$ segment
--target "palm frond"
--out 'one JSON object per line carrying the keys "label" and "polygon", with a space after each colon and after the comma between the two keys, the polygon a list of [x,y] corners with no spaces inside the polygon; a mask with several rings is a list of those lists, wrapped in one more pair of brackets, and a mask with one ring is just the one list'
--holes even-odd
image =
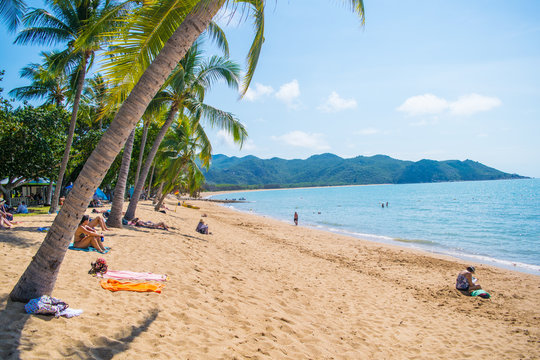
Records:
{"label": "palm frond", "polygon": [[216,23],[212,21],[209,25],[205,31],[205,33],[223,52],[224,56],[229,57],[229,47],[227,39],[224,32]]}
{"label": "palm frond", "polygon": [[9,32],[15,32],[18,27],[21,23],[23,16],[26,11],[27,7],[25,0],[0,0],[0,15],[3,22],[7,25]]}
{"label": "palm frond", "polygon": [[244,96],[248,89],[253,77],[264,41],[264,12],[265,0],[236,0],[237,2],[250,4],[253,12],[252,16],[254,20],[255,35],[247,57],[247,69],[240,96]]}

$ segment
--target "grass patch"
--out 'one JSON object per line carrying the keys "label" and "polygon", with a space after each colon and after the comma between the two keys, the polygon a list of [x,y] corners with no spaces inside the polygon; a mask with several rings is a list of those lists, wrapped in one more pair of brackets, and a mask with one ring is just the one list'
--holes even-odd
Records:
{"label": "grass patch", "polygon": [[28,207],[29,213],[27,214],[15,214],[15,216],[20,217],[25,217],[37,215],[43,215],[48,214],[50,207],[51,206],[35,206],[33,207]]}

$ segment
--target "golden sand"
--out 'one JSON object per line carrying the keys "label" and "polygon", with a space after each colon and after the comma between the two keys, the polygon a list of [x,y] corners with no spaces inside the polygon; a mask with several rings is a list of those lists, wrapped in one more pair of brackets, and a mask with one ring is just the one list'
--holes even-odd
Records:
{"label": "golden sand", "polygon": [[[210,202],[189,201],[200,210],[177,207],[170,200],[166,214],[155,212],[149,202],[140,203],[137,216],[143,220],[164,221],[172,228],[168,231],[129,227],[106,232],[106,245],[113,248],[107,255],[68,250],[52,295],[65,301],[73,308],[85,310],[81,316],[69,319],[24,314],[24,304],[8,302],[8,295],[46,235],[36,228],[51,225],[54,215],[41,215],[15,219],[22,221],[13,230],[0,230],[0,270],[3,284],[0,294],[0,359],[7,359],[309,359],[540,359],[540,277],[477,264],[477,277],[493,298],[487,300],[464,296],[454,288],[456,274],[467,264],[459,260],[361,240],[293,225],[263,217],[239,213]],[[170,277],[161,293],[110,292],[101,288],[97,279],[89,275],[90,262],[103,255],[111,269],[166,274]],[[203,213],[213,235],[202,235],[193,231]]]}

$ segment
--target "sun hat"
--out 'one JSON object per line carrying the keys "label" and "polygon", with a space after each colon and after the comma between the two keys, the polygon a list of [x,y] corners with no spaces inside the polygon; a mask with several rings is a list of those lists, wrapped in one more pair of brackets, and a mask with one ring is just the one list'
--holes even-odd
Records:
{"label": "sun hat", "polygon": [[475,273],[475,268],[474,266],[470,266],[466,268],[468,269],[467,270],[472,273]]}

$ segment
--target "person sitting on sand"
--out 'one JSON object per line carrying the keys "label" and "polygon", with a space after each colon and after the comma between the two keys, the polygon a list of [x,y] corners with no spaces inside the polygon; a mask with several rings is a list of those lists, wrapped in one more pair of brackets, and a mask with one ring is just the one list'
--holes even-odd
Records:
{"label": "person sitting on sand", "polygon": [[20,203],[17,209],[17,213],[22,214],[27,214],[29,212],[27,207],[24,201]]}
{"label": "person sitting on sand", "polygon": [[475,272],[475,266],[470,266],[465,269],[459,273],[456,282],[456,289],[463,291],[469,291],[481,289],[481,285],[477,283],[477,279],[471,275]]}
{"label": "person sitting on sand", "polygon": [[167,230],[169,229],[167,225],[164,222],[154,223],[151,221],[145,221],[139,219],[139,218],[135,218],[128,222],[129,225],[133,225],[135,226],[148,228],[155,229],[160,229]]}
{"label": "person sitting on sand", "polygon": [[5,200],[1,198],[0,203],[0,215],[2,215],[9,221],[13,221],[13,214],[11,214],[5,204]]}
{"label": "person sitting on sand", "polygon": [[2,213],[0,213],[0,229],[9,229],[12,227],[13,223],[9,221],[7,217]]}
{"label": "person sitting on sand", "polygon": [[99,225],[103,230],[108,230],[101,217],[96,218],[91,221],[88,215],[83,215],[79,226],[76,230],[74,237],[74,247],[84,249],[90,246],[94,247],[97,250],[102,253],[105,253],[105,248],[102,243],[102,234],[98,233],[93,226]]}
{"label": "person sitting on sand", "polygon": [[204,222],[201,218],[196,228],[196,231],[202,234],[209,234],[209,227]]}

